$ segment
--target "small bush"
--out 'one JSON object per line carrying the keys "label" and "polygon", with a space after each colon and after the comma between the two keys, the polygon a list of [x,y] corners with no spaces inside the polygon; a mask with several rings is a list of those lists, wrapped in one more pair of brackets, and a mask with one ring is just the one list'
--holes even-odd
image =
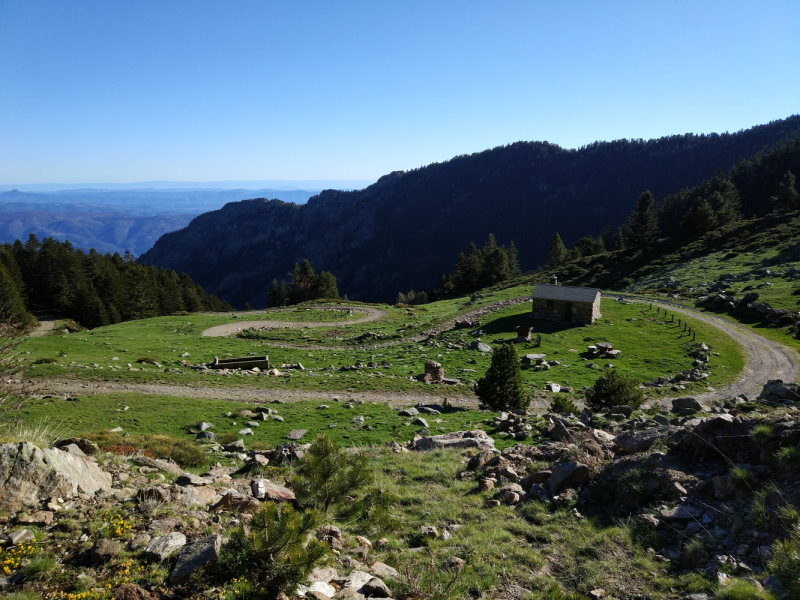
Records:
{"label": "small bush", "polygon": [[577,414],[579,411],[577,405],[573,402],[571,398],[560,396],[552,400],[549,406],[549,412],[557,414]]}
{"label": "small bush", "polygon": [[235,530],[221,549],[215,568],[216,572],[226,580],[243,577],[260,582],[262,589],[268,590],[267,597],[276,597],[282,592],[289,592],[305,579],[317,563],[326,553],[326,545],[315,539],[309,539],[309,535],[322,523],[321,513],[313,510],[301,512],[295,511],[290,504],[264,503],[251,519],[248,534],[242,529]]}
{"label": "small bush", "polygon": [[229,432],[223,432],[215,435],[216,440],[218,443],[223,445],[235,442],[241,437],[236,434]]}
{"label": "small bush", "polygon": [[42,357],[37,359],[34,363],[35,364],[53,364],[58,362],[56,358],[50,357]]}
{"label": "small bush", "polygon": [[41,580],[46,579],[47,575],[56,568],[57,564],[55,559],[47,557],[39,557],[31,560],[28,564],[23,567],[22,572],[24,576],[27,580]]}
{"label": "small bush", "polygon": [[358,489],[372,482],[372,475],[369,465],[368,457],[362,452],[350,455],[343,451],[326,435],[322,434],[313,442],[295,468],[295,475],[292,480],[293,488],[301,505],[317,508],[327,512],[331,506],[341,501]]}
{"label": "small bush", "polygon": [[742,493],[753,492],[753,480],[751,472],[748,469],[740,467],[733,467],[731,470],[729,475],[732,486],[738,491]]}
{"label": "small bush", "polygon": [[507,344],[495,350],[492,356],[490,366],[483,378],[479,379],[475,385],[475,392],[483,405],[494,411],[525,408],[530,403],[523,386],[520,362],[516,351],[513,345]]}
{"label": "small bush", "polygon": [[143,355],[136,360],[137,363],[152,363],[156,362],[156,359],[150,355]]}
{"label": "small bush", "polygon": [[772,429],[769,425],[765,424],[760,424],[755,426],[751,432],[751,436],[753,440],[756,445],[761,446],[765,445],[770,439],[773,433]]}
{"label": "small bush", "polygon": [[614,369],[603,375],[597,379],[592,389],[586,391],[586,404],[595,412],[606,411],[617,405],[630,405],[635,411],[644,403],[644,393],[639,387],[637,380],[626,376]]}

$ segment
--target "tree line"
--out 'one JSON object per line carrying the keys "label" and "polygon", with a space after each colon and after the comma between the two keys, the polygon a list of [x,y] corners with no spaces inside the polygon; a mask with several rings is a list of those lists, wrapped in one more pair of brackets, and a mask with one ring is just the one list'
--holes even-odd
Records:
{"label": "tree line", "polygon": [[92,328],[132,320],[184,312],[232,310],[232,306],[213,295],[209,295],[185,273],[178,275],[175,271],[138,264],[130,253],[101,254],[92,249],[87,253],[73,247],[69,241],[61,242],[49,237],[40,240],[32,233],[24,244],[20,240],[0,246],[0,310],[6,317],[26,326],[33,322],[32,310],[38,307],[45,308],[62,317],[73,319],[85,327]]}
{"label": "tree line", "polygon": [[324,299],[340,299],[336,277],[331,272],[323,271],[317,274],[308,259],[304,259],[300,264],[295,264],[291,281],[289,285],[282,279],[279,284],[276,278],[272,280],[268,297],[269,307],[279,307],[298,304],[309,301]]}

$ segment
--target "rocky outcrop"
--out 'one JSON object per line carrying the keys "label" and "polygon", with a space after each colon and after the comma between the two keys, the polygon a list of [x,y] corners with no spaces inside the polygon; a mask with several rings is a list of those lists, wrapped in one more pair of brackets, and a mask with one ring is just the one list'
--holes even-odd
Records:
{"label": "rocky outcrop", "polygon": [[26,441],[16,444],[5,444],[0,447],[0,512],[16,512],[26,508],[38,507],[45,497],[71,497],[79,493],[92,495],[99,491],[109,491],[112,485],[112,477],[89,459],[54,448],[42,450]]}
{"label": "rocky outcrop", "polygon": [[414,450],[427,451],[442,448],[476,448],[482,450],[494,450],[494,440],[485,432],[481,430],[474,430],[472,431],[465,431],[455,432],[429,437],[423,437],[415,439],[409,443],[409,448]]}

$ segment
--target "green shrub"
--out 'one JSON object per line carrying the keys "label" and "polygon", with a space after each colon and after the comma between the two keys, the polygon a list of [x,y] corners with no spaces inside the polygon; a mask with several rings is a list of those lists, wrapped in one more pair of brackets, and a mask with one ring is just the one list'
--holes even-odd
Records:
{"label": "green shrub", "polygon": [[156,362],[156,359],[150,355],[143,355],[136,360],[137,363],[152,363]]}
{"label": "green shrub", "polygon": [[748,469],[740,467],[733,467],[731,470],[729,475],[732,486],[738,491],[742,493],[753,492],[753,480],[751,472]]}
{"label": "green shrub", "polygon": [[22,572],[24,576],[27,580],[41,580],[46,579],[47,575],[56,568],[57,564],[55,559],[47,557],[39,557],[31,560],[28,564],[23,567]]}
{"label": "green shrub", "polygon": [[58,362],[56,358],[48,357],[42,357],[37,359],[34,363],[35,364],[51,364],[56,363]]}
{"label": "green shrub", "polygon": [[223,432],[215,435],[216,441],[220,444],[228,444],[237,441],[240,437],[239,435],[234,433],[228,432]]}
{"label": "green shrub", "polygon": [[475,392],[484,406],[495,411],[526,408],[529,402],[523,386],[520,362],[516,351],[513,345],[507,343],[495,350],[492,356],[490,366],[486,373],[485,377],[479,379],[475,385]]}
{"label": "green shrub", "polygon": [[326,545],[315,539],[309,539],[309,535],[322,523],[322,516],[318,511],[312,510],[297,512],[287,503],[263,503],[250,522],[248,534],[242,528],[235,530],[221,549],[215,568],[219,576],[226,580],[245,577],[249,580],[259,582],[259,592],[249,597],[275,598],[282,593],[290,593],[299,583],[303,582],[319,560],[326,554]]}
{"label": "green shrub", "polygon": [[765,445],[770,439],[773,433],[772,429],[769,425],[765,424],[760,424],[755,426],[751,432],[751,436],[753,439],[753,441],[756,445],[761,446]]}
{"label": "green shrub", "polygon": [[644,393],[639,387],[637,380],[626,376],[614,369],[598,378],[592,389],[586,391],[586,405],[596,412],[606,411],[617,405],[629,405],[635,410],[644,403]]}
{"label": "green shrub", "polygon": [[358,489],[371,483],[373,478],[369,465],[368,457],[361,451],[351,455],[338,448],[334,441],[324,434],[320,434],[307,450],[302,459],[295,465],[295,474],[292,480],[293,488],[301,506],[313,507],[327,512],[331,506],[341,501]]}
{"label": "green shrub", "polygon": [[552,400],[549,406],[549,412],[557,414],[577,414],[579,410],[576,404],[569,397],[559,396]]}
{"label": "green shrub", "polygon": [[787,472],[792,472],[800,466],[800,447],[796,446],[787,447],[781,448],[776,452],[775,456],[778,468]]}

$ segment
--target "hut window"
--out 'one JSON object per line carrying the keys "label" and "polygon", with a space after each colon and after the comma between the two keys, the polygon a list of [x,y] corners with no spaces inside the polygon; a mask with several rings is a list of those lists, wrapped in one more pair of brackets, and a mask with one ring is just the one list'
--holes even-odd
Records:
{"label": "hut window", "polygon": [[553,310],[554,308],[554,300],[547,300],[547,309],[549,310]]}

